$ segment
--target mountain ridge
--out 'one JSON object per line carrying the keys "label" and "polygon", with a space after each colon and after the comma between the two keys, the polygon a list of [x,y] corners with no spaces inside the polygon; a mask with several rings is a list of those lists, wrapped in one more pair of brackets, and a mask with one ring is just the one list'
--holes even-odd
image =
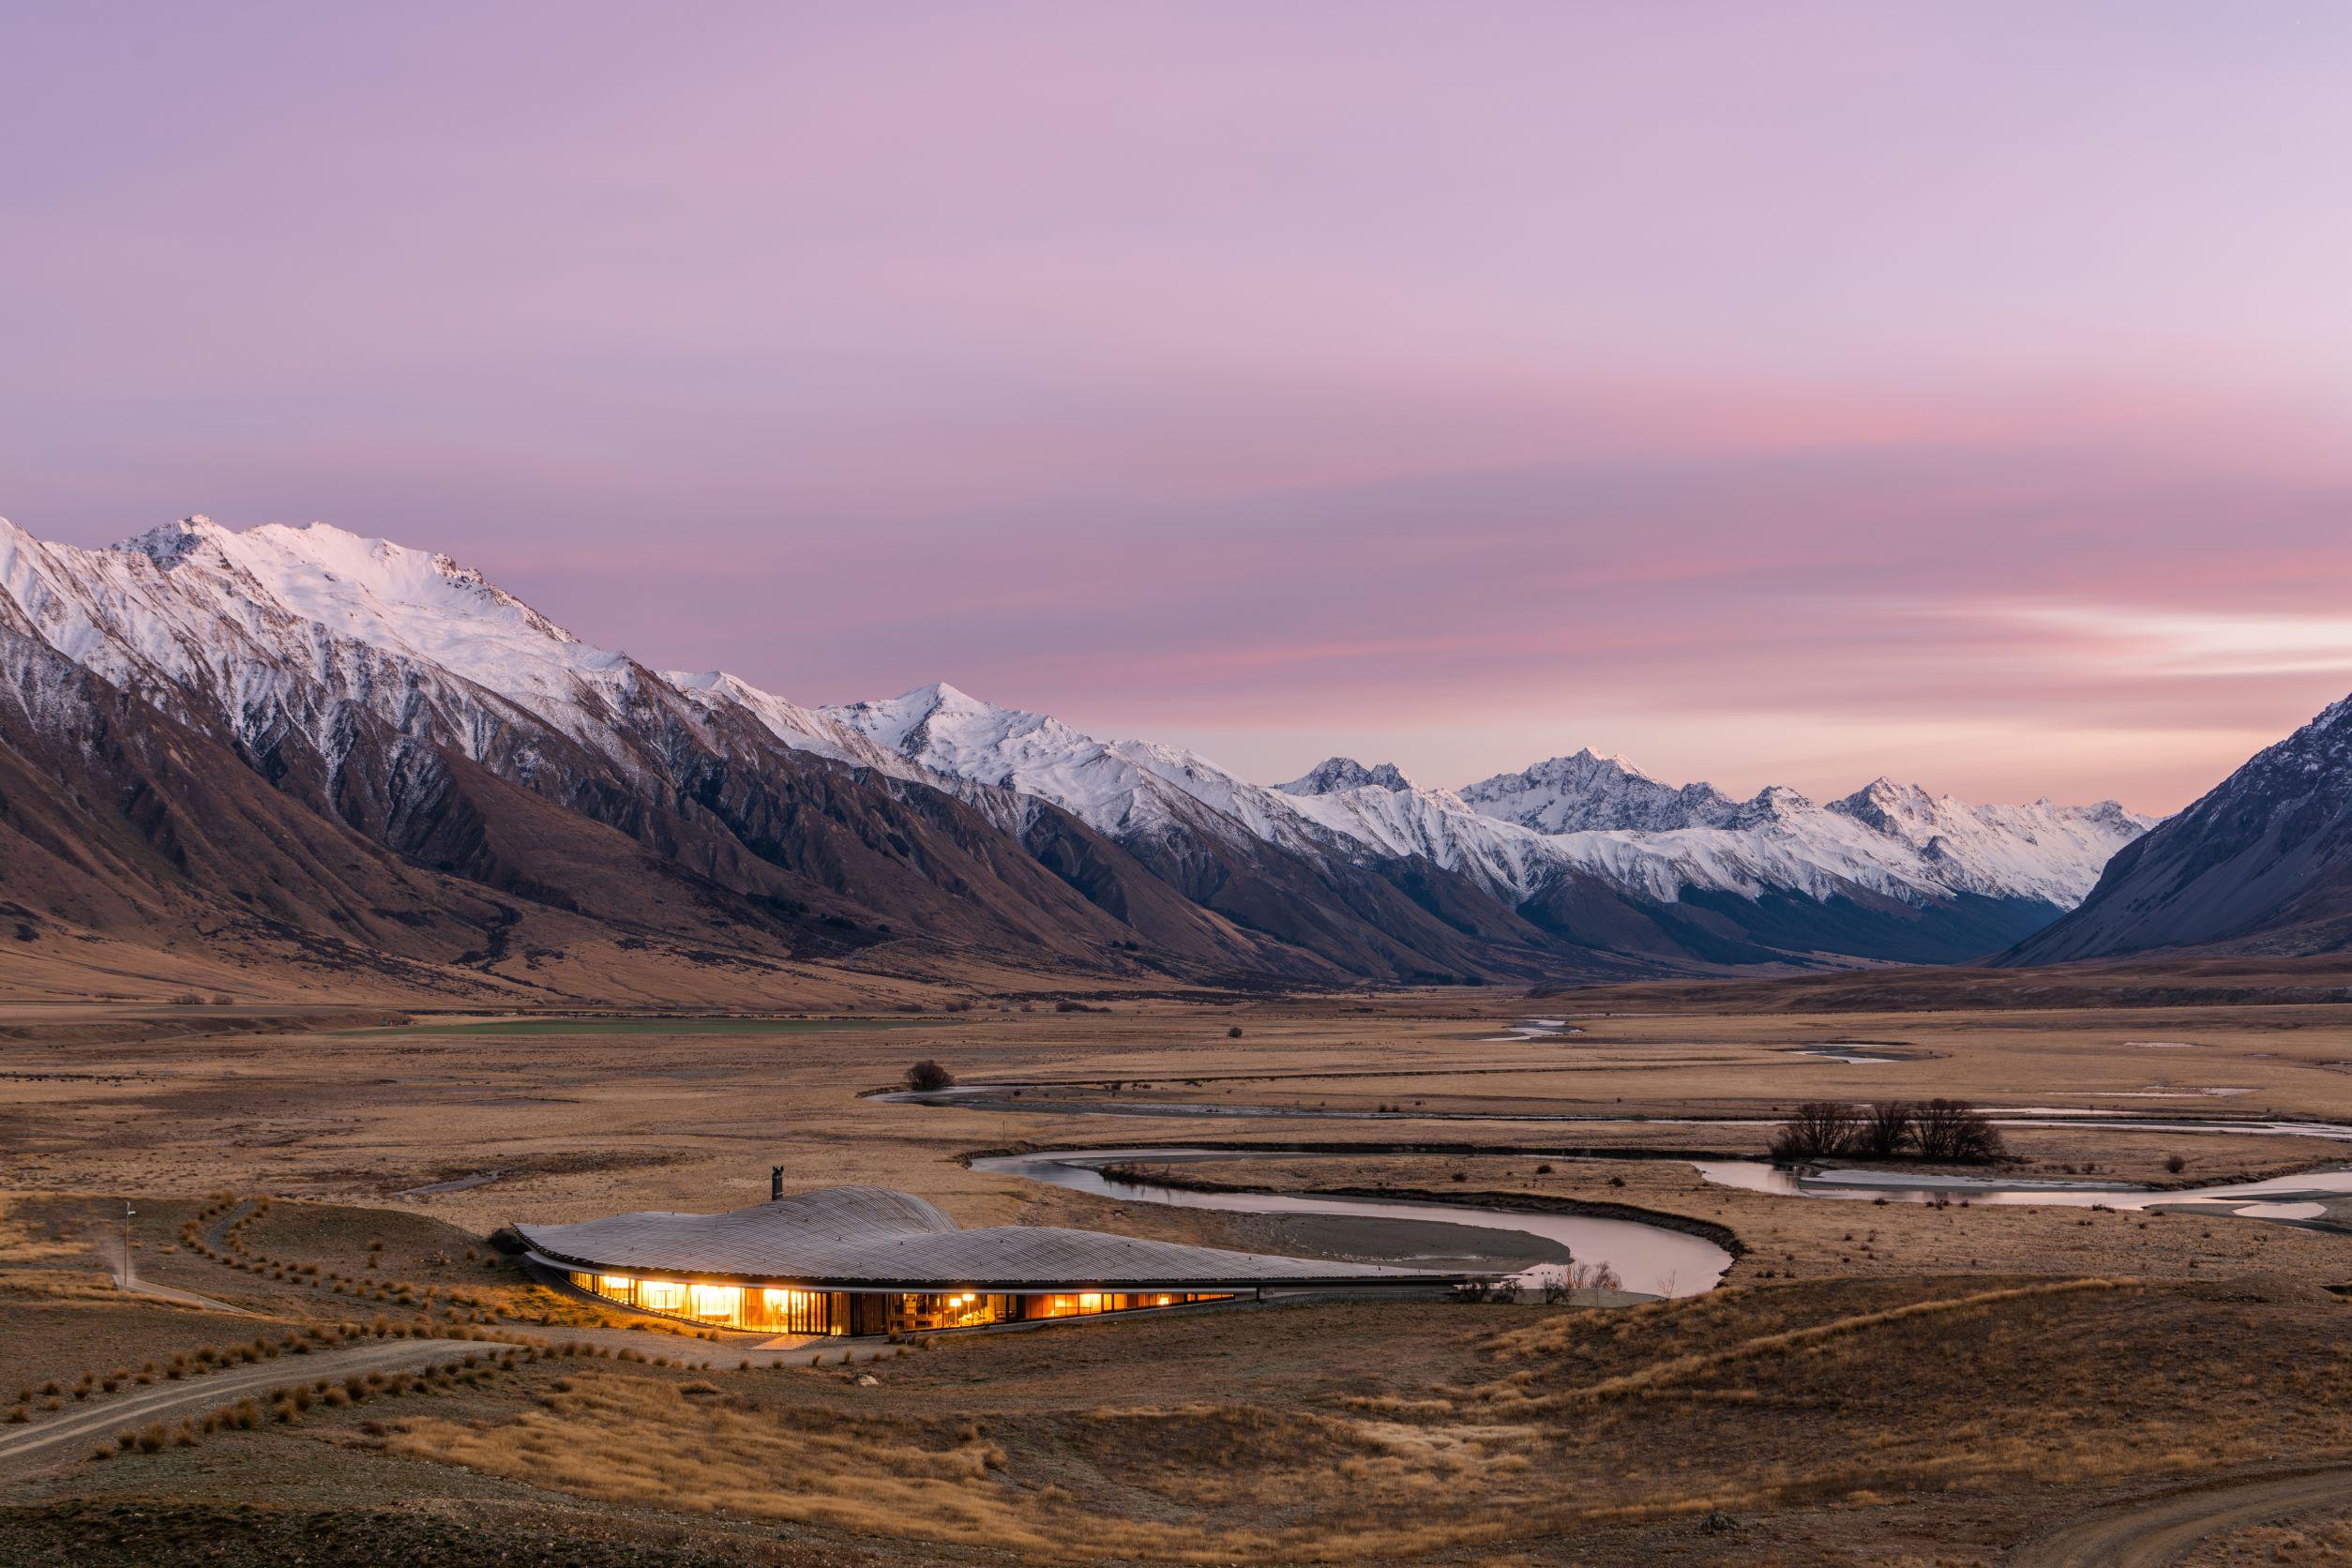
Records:
{"label": "mountain ridge", "polygon": [[2179,950],[2305,957],[2352,948],[2352,696],[2333,702],[2296,731],[2260,751],[2198,800],[2116,854],[2083,902],[2053,925],[2025,939],[1997,960],[2013,968]]}
{"label": "mountain ridge", "polygon": [[[2146,825],[2118,807],[1970,807],[1884,781],[1823,807],[1784,789],[1738,804],[1705,785],[1673,787],[1588,750],[1456,792],[1422,789],[1393,766],[1334,758],[1284,787],[1258,785],[1181,747],[1092,737],[1048,715],[991,705],[942,682],[878,701],[808,708],[723,671],[658,671],[589,642],[453,558],[317,524],[233,530],[194,516],[97,550],[48,544],[0,520],[0,620],[19,684],[0,740],[25,761],[92,742],[77,713],[220,754],[338,833],[425,877],[414,927],[350,917],[344,938],[421,964],[464,961],[498,986],[564,967],[551,945],[517,959],[511,927],[534,922],[737,966],[830,964],[921,980],[961,963],[1140,981],[1320,984],[1711,972],[1726,964],[1810,965],[1983,951],[2053,917],[2094,880],[2091,860]],[[225,765],[127,785],[151,794],[245,790]],[[129,875],[89,865],[90,898],[130,930],[138,899],[98,897],[97,884]],[[476,934],[462,945],[402,935],[452,922]],[[17,852],[63,876],[27,839]]]}

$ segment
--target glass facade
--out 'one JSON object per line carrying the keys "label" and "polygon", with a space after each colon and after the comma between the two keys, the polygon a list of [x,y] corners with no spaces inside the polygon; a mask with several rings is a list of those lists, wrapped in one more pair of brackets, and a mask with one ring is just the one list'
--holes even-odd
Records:
{"label": "glass facade", "polygon": [[1233,1299],[1233,1292],[1125,1291],[1086,1290],[1042,1293],[989,1293],[972,1290],[920,1292],[809,1290],[788,1285],[722,1284],[573,1271],[565,1276],[575,1287],[620,1304],[719,1327],[781,1334],[836,1335],[920,1333],[1008,1322],[1120,1313]]}

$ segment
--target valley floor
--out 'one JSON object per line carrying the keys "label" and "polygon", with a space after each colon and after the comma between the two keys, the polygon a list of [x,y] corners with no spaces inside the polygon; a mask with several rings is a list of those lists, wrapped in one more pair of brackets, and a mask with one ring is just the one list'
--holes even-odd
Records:
{"label": "valley floor", "polygon": [[[1202,1006],[1151,1001],[1070,1013],[1019,1003],[939,1018],[567,1023],[333,1014],[249,1033],[150,1010],[58,1009],[8,1019],[0,1061],[0,1563],[274,1561],[303,1544],[344,1560],[780,1563],[971,1560],[1945,1562],[2037,1561],[2101,1519],[2163,1519],[2198,1561],[2327,1560],[2352,1538],[2348,1384],[2352,1217],[2339,1201],[2295,1224],[2214,1213],[1824,1201],[1710,1184],[1692,1158],[1760,1155],[1773,1120],[1801,1099],[1955,1096],[1993,1108],[2116,1111],[2158,1128],[2011,1128],[2004,1178],[2204,1184],[2352,1161],[2316,1124],[2352,1119],[2352,1033],[2329,1005],[1863,1011],[1673,1005],[1671,991],[1533,999],[1458,990]],[[1714,1292],[1629,1306],[1322,1302],[871,1348],[880,1359],[822,1364],[622,1318],[534,1286],[487,1244],[497,1227],[645,1209],[721,1210],[761,1200],[774,1164],[792,1188],[869,1181],[930,1197],[968,1225],[1029,1221],[1356,1260],[1468,1255],[1516,1268],[1545,1248],[1506,1231],[1176,1208],[1050,1186],[966,1163],[992,1150],[1233,1145],[1183,1178],[1268,1191],[1383,1190],[1468,1204],[1606,1206],[1727,1235],[1738,1257]],[[921,1057],[1023,1108],[880,1099]],[[139,1278],[235,1312],[117,1290],[110,1273],[125,1199]],[[64,1420],[112,1442],[116,1407],[133,1441],[100,1459],[97,1439],[23,1446]],[[2209,1518],[2172,1495],[2194,1483],[2221,1498]],[[250,1398],[255,1419],[205,1425]]]}

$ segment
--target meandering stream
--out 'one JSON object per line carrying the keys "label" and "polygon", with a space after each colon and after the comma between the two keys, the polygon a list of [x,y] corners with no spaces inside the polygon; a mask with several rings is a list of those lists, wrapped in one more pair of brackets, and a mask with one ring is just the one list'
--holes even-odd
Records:
{"label": "meandering stream", "polygon": [[1693,1160],[1693,1167],[1711,1182],[1756,1192],[1815,1198],[1915,1202],[1943,1201],[1999,1205],[2049,1205],[2141,1210],[2183,1206],[2260,1219],[2307,1221],[2324,1218],[2327,1200],[2352,1196],[2352,1168],[2312,1171],[2271,1179],[2171,1189],[2084,1181],[2032,1181],[1958,1175],[1927,1177],[1902,1171],[1832,1168],[1805,1173],[1767,1162]]}
{"label": "meandering stream", "polygon": [[1617,1270],[1627,1290],[1664,1296],[1692,1296],[1713,1289],[1733,1259],[1726,1249],[1702,1236],[1631,1220],[1402,1199],[1363,1199],[1259,1191],[1203,1190],[1129,1179],[1106,1172],[1103,1166],[1238,1159],[1314,1157],[1314,1152],[1272,1150],[1244,1152],[1182,1147],[1062,1151],[974,1158],[973,1169],[1010,1174],[1078,1191],[1126,1200],[1240,1213],[1343,1215],[1401,1221],[1423,1221],[1529,1233],[1561,1244],[1580,1262],[1606,1261]]}
{"label": "meandering stream", "polygon": [[[1658,1295],[1691,1296],[1713,1289],[1730,1264],[1730,1254],[1711,1240],[1664,1226],[1623,1219],[1421,1200],[1353,1199],[1258,1190],[1204,1190],[1112,1175],[1105,1166],[1339,1156],[1348,1151],[1168,1147],[1066,1150],[976,1158],[972,1166],[1103,1197],[1237,1213],[1324,1214],[1423,1221],[1523,1231],[1559,1243],[1581,1262],[1606,1261],[1619,1272],[1627,1289]],[[1761,1160],[1693,1159],[1687,1163],[1710,1183],[1779,1196],[1832,1199],[2188,1210],[2274,1222],[2343,1229],[2328,1220],[2328,1202],[2352,1196],[2352,1168],[2176,1190],[2084,1181],[2029,1180],[1834,1168],[1805,1173]],[[1358,1111],[1168,1103],[1023,1100],[1013,1097],[1011,1085],[986,1085],[928,1094],[897,1093],[879,1096],[898,1103],[1083,1115],[1180,1115],[1381,1120],[1440,1120],[1606,1124],[1767,1125],[1760,1118],[1628,1118],[1584,1115]],[[2011,1127],[2070,1127],[2311,1138],[2352,1142],[2352,1124],[2239,1119],[2156,1122],[2121,1113],[2034,1107],[1993,1113],[1995,1124]]]}

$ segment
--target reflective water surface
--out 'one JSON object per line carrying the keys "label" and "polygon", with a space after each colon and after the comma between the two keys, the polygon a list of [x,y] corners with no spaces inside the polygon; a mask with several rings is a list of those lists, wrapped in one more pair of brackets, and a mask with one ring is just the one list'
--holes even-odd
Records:
{"label": "reflective water surface", "polygon": [[1315,1152],[1272,1150],[1241,1152],[1182,1147],[1063,1151],[979,1158],[971,1162],[973,1169],[1009,1174],[1118,1199],[1242,1213],[1329,1214],[1455,1225],[1526,1232],[1562,1244],[1578,1262],[1606,1261],[1617,1270],[1628,1290],[1666,1296],[1696,1296],[1714,1288],[1732,1259],[1717,1244],[1679,1230],[1627,1220],[1409,1200],[1324,1198],[1288,1193],[1204,1191],[1112,1176],[1100,1168],[1106,1165],[1315,1157]]}

